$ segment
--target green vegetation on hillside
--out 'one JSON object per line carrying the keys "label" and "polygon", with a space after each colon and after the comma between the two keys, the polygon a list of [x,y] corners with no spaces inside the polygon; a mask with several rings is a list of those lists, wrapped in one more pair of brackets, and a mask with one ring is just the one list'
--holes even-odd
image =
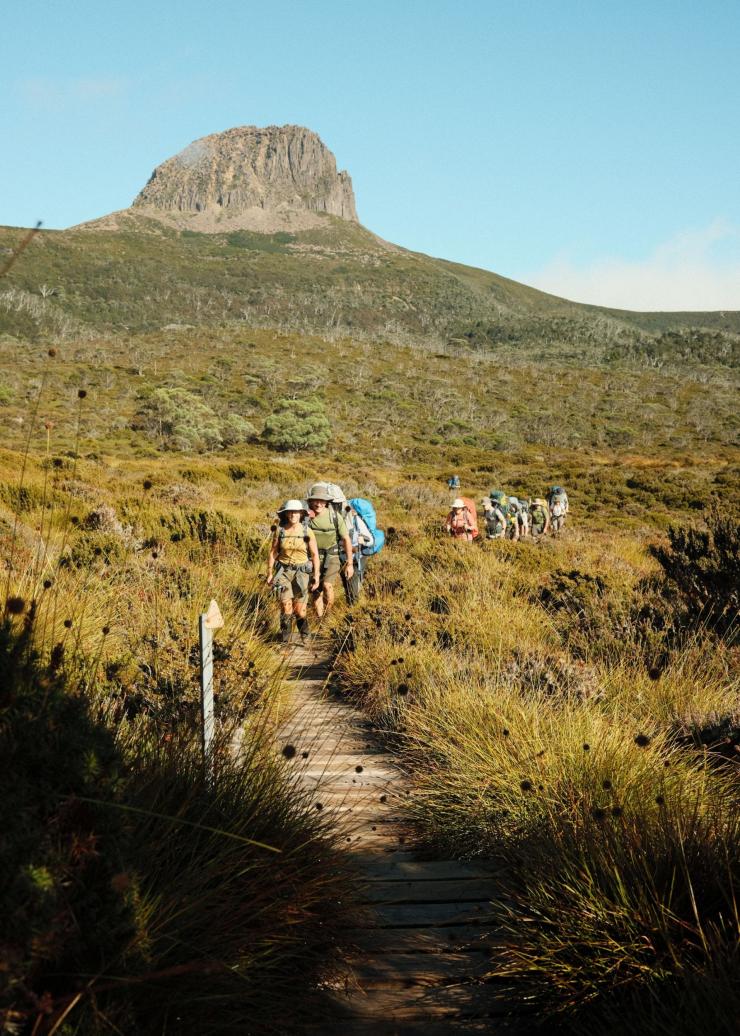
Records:
{"label": "green vegetation on hillside", "polygon": [[[647,366],[690,362],[737,365],[740,330],[739,314],[705,315],[632,314],[572,304],[491,273],[386,245],[364,228],[327,216],[323,229],[267,235],[242,231],[216,235],[175,230],[145,217],[121,213],[118,230],[87,228],[40,233],[4,281],[0,295],[0,329],[16,337],[36,340],[45,335],[79,339],[105,332],[152,332],[170,324],[268,326],[297,332],[439,346],[457,342],[475,350],[513,348],[536,359],[543,355],[602,362],[630,360]],[[8,252],[20,242],[22,230],[0,229],[0,249]]]}

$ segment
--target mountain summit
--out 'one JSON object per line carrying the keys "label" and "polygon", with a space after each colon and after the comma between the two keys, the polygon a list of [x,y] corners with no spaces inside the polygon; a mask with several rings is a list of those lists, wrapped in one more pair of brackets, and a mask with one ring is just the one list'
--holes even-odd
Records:
{"label": "mountain summit", "polygon": [[315,132],[303,127],[288,125],[262,128],[251,126],[239,127],[200,138],[155,169],[146,185],[133,202],[132,211],[205,233],[238,228],[269,233],[284,229],[303,230],[321,223],[321,214],[330,214],[354,223],[358,222],[351,179],[346,171],[338,172],[335,157]]}

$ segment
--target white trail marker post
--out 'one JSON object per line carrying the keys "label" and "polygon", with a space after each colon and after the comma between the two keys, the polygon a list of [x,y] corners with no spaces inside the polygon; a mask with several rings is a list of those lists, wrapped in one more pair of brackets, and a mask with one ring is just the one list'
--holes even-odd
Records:
{"label": "white trail marker post", "polygon": [[201,715],[202,719],[202,746],[204,766],[207,775],[212,778],[213,758],[213,742],[215,729],[213,687],[213,636],[215,630],[223,627],[224,621],[219,608],[215,600],[211,600],[207,613],[200,614],[199,623],[200,648]]}

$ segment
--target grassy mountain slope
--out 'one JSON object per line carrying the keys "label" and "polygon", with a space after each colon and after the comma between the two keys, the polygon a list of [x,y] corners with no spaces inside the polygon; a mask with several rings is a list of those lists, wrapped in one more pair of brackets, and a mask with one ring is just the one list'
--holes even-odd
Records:
{"label": "grassy mountain slope", "polygon": [[[170,324],[272,326],[288,331],[441,346],[453,341],[481,350],[505,346],[579,359],[644,358],[649,362],[694,361],[735,365],[740,349],[740,314],[707,315],[635,314],[575,304],[546,294],[493,273],[415,253],[387,244],[361,226],[327,216],[322,229],[266,235],[243,231],[215,235],[181,231],[137,214],[116,215],[114,231],[91,224],[69,230],[41,232],[4,281],[0,295],[0,329],[17,337],[35,339],[45,335],[90,337],[99,332],[156,331]],[[24,233],[16,228],[0,228],[0,253],[10,254]]]}

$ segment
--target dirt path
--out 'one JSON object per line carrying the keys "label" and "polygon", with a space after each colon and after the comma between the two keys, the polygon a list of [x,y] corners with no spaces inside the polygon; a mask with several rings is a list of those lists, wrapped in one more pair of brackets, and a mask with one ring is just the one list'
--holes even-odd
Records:
{"label": "dirt path", "polygon": [[427,1036],[446,1033],[513,1032],[500,1016],[494,1019],[491,991],[479,982],[487,968],[489,955],[484,926],[493,890],[492,876],[484,867],[452,861],[420,859],[411,847],[412,837],[400,814],[399,804],[414,790],[408,777],[399,770],[393,755],[381,748],[366,717],[328,690],[329,663],[325,651],[293,647],[289,656],[293,712],[278,733],[279,746],[291,755],[301,782],[313,791],[317,803],[334,814],[341,828],[348,852],[354,856],[366,880],[366,921],[354,933],[355,952],[349,962],[353,971],[345,990],[336,992],[337,1021],[320,1027],[323,1035],[388,1036],[422,1032]]}

